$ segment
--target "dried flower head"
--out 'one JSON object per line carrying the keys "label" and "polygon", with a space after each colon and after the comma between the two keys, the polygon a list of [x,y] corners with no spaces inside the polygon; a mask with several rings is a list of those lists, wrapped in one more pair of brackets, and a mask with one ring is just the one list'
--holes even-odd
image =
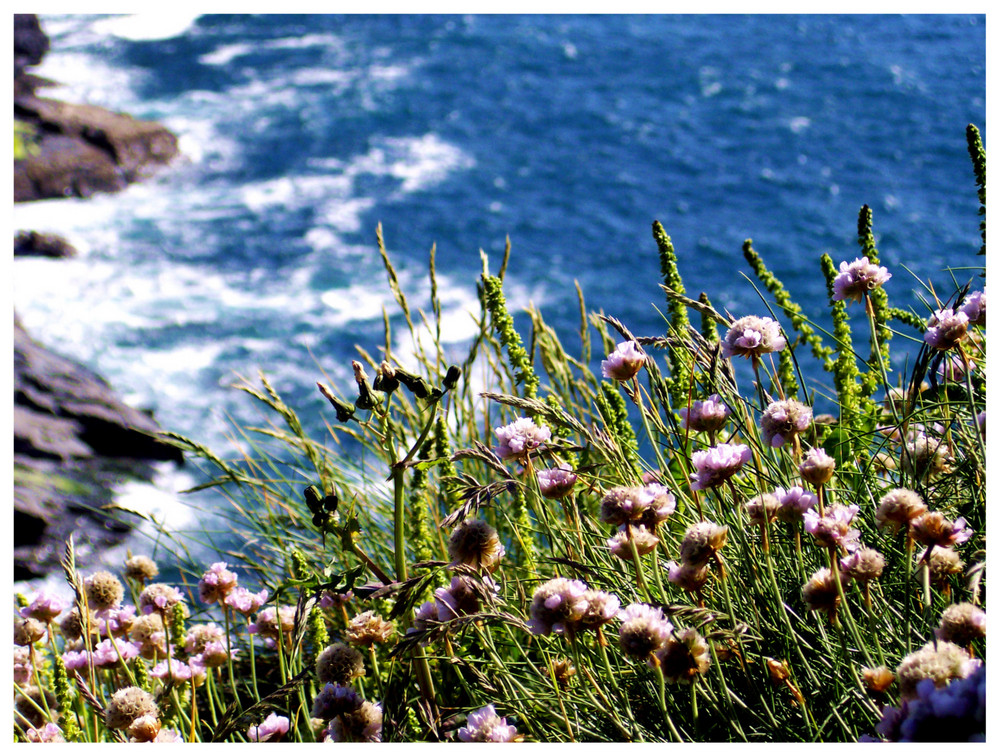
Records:
{"label": "dried flower head", "polygon": [[695,471],[692,475],[692,489],[697,490],[702,490],[720,485],[739,472],[743,465],[751,459],[751,453],[748,446],[740,444],[720,444],[705,450],[697,451],[692,454],[692,463]]}
{"label": "dried flower head", "polygon": [[781,334],[780,326],[775,320],[750,315],[735,321],[728,331],[722,343],[722,354],[727,359],[736,356],[758,359],[761,355],[783,350],[786,345],[786,340]]}
{"label": "dried flower head", "polygon": [[777,520],[788,523],[801,523],[805,513],[818,505],[818,497],[799,486],[795,486],[786,490],[780,487],[775,489],[773,494],[780,504],[777,514]]}
{"label": "dried flower head", "polygon": [[855,259],[850,265],[845,260],[840,263],[839,272],[833,282],[834,292],[833,299],[861,302],[869,292],[891,279],[891,275],[885,267],[880,267],[869,262],[867,256]]}
{"label": "dried flower head", "polygon": [[152,714],[149,714],[136,718],[127,728],[128,733],[133,742],[155,742],[158,735],[161,729],[161,723],[158,717]]}
{"label": "dried flower head", "polygon": [[365,700],[361,706],[354,710],[336,717],[331,722],[326,734],[332,742],[380,742],[383,719],[381,706]]}
{"label": "dried flower head", "polygon": [[904,473],[917,479],[927,478],[932,479],[951,471],[954,460],[949,454],[948,447],[943,438],[936,438],[920,433],[906,442],[901,457],[901,467]]}
{"label": "dried flower head", "polygon": [[[81,619],[81,616],[77,607],[73,607],[59,622],[59,627],[62,634],[68,641],[74,641],[82,638],[84,630],[84,624]],[[95,638],[99,637],[98,629],[98,625],[91,610],[89,624],[91,636]]]}
{"label": "dried flower head", "polygon": [[128,687],[117,691],[112,695],[104,712],[105,724],[111,729],[125,730],[138,718],[146,716],[158,717],[158,708],[153,698],[150,694],[138,687]]}
{"label": "dried flower head", "polygon": [[440,587],[435,592],[435,603],[438,621],[445,622],[455,619],[460,616],[475,614],[480,611],[481,599],[485,591],[482,584],[478,583],[468,575],[454,576],[448,588]]}
{"label": "dried flower head", "polygon": [[[225,636],[224,630],[215,623],[193,625],[188,631],[185,640],[184,649],[187,654],[192,655],[196,655],[202,653],[208,644],[222,641]],[[150,617],[157,615],[148,615]]]}
{"label": "dried flower head", "polygon": [[653,654],[665,644],[673,631],[673,626],[666,618],[661,609],[645,604],[636,603],[630,605],[618,615],[622,622],[619,632],[620,647],[627,656],[638,661],[652,662]]}
{"label": "dried flower head", "polygon": [[84,585],[87,596],[89,609],[95,611],[114,608],[119,605],[124,595],[124,588],[118,578],[106,571],[99,571],[85,578]]}
{"label": "dried flower head", "polygon": [[796,436],[807,429],[812,421],[812,410],[804,404],[795,400],[783,400],[773,402],[767,407],[761,417],[761,428],[765,441],[772,447],[777,448],[792,440]]}
{"label": "dried flower head", "polygon": [[944,641],[931,642],[903,658],[896,670],[901,696],[904,701],[916,697],[918,683],[926,679],[933,680],[936,687],[942,687],[952,680],[965,678],[979,666],[978,660],[973,660],[960,646]]}
{"label": "dried flower head", "polygon": [[469,714],[466,726],[459,729],[458,734],[460,740],[464,742],[513,742],[517,736],[516,728],[512,725],[507,724],[506,718],[499,717],[493,705],[491,704]]}
{"label": "dried flower head", "polygon": [[779,501],[773,494],[763,493],[744,502],[743,506],[749,517],[749,522],[753,525],[759,525],[775,522],[781,505]]}
{"label": "dried flower head", "polygon": [[539,635],[572,633],[574,627],[588,608],[587,587],[582,581],[556,577],[539,586],[534,593],[529,611],[530,615],[528,626],[533,634]]}
{"label": "dried flower head", "polygon": [[721,551],[728,539],[728,527],[718,525],[709,521],[703,521],[689,526],[681,542],[680,549],[680,557],[683,562],[693,565],[700,565],[709,562],[717,552]]}
{"label": "dried flower head", "polygon": [[15,646],[26,646],[37,643],[46,637],[46,625],[38,620],[30,617],[27,618],[15,617],[14,622],[14,632],[13,637]]}
{"label": "dried flower head", "polygon": [[316,663],[316,677],[322,683],[334,683],[342,685],[349,685],[352,680],[365,675],[364,659],[361,653],[355,649],[340,642],[336,642],[326,648],[318,655]]}
{"label": "dried flower head", "polygon": [[944,308],[935,311],[928,321],[928,326],[923,339],[931,348],[939,350],[947,350],[955,347],[966,338],[970,321],[969,315],[962,311],[955,312],[952,308]]}
{"label": "dried flower head", "polygon": [[262,636],[269,647],[276,648],[280,638],[287,642],[290,638],[295,626],[295,606],[279,606],[276,611],[275,607],[269,606],[261,610],[257,615],[254,622],[248,626],[248,632]]}
{"label": "dried flower head", "polygon": [[136,555],[128,558],[125,562],[124,576],[142,585],[158,576],[159,572],[158,567],[152,559],[146,556],[140,555]]}
{"label": "dried flower head", "polygon": [[927,506],[918,493],[907,488],[897,488],[889,491],[881,498],[875,516],[877,524],[881,529],[890,531],[894,533],[901,529],[908,529],[911,522],[927,511]]}
{"label": "dried flower head", "polygon": [[551,437],[551,431],[545,426],[538,427],[531,419],[521,417],[508,425],[495,428],[494,431],[499,441],[499,446],[496,450],[497,455],[502,459],[525,459],[530,452],[544,445]]}
{"label": "dried flower head", "polygon": [[348,641],[356,645],[370,647],[376,644],[386,643],[396,632],[393,623],[385,621],[378,615],[371,611],[367,611],[356,616],[349,622],[345,632]]}
{"label": "dried flower head", "polygon": [[910,525],[910,533],[916,542],[929,546],[948,547],[964,543],[972,536],[972,530],[967,525],[965,519],[960,517],[953,521],[946,518],[942,513],[935,511],[929,511],[914,519]]}
{"label": "dried flower head", "polygon": [[654,551],[659,543],[659,538],[642,525],[623,525],[613,537],[607,540],[607,545],[612,554],[624,560],[628,561],[632,559],[632,548],[634,544],[638,556],[643,556]]}
{"label": "dried flower head", "polygon": [[237,587],[238,577],[236,573],[229,570],[227,562],[218,562],[211,565],[198,584],[200,601],[207,604],[220,603]]}
{"label": "dried flower head", "polygon": [[986,613],[981,609],[968,602],[952,605],[945,609],[942,615],[940,626],[935,631],[936,636],[939,640],[953,643],[960,646],[968,646],[974,639],[986,638]]}
{"label": "dried flower head", "polygon": [[167,653],[166,636],[162,617],[158,614],[148,614],[136,618],[129,630],[129,639],[137,645],[143,658],[152,659],[159,657],[166,657]]}
{"label": "dried flower head", "polygon": [[683,408],[679,410],[684,428],[696,432],[714,432],[720,430],[725,424],[731,413],[730,409],[722,400],[719,394],[712,394],[706,400],[694,400],[689,408]]}
{"label": "dried flower head", "polygon": [[[954,549],[937,547],[933,549],[927,559],[932,584],[938,587],[946,587],[949,583],[949,578],[954,575],[959,575],[963,573],[965,565],[959,555]],[[918,554],[915,559],[920,559],[922,555]]]}
{"label": "dried flower head", "polygon": [[631,379],[637,374],[644,364],[646,357],[635,341],[627,341],[618,344],[616,348],[601,365],[602,374],[605,379],[614,380],[623,382]]}
{"label": "dried flower head", "polygon": [[690,684],[698,675],[703,674],[710,668],[711,660],[709,648],[703,637],[694,629],[687,628],[674,632],[664,645],[655,652],[655,657],[659,663],[666,682]]}
{"label": "dried flower head", "polygon": [[251,726],[247,732],[247,737],[250,742],[276,742],[280,740],[282,736],[288,732],[289,728],[289,719],[272,712],[260,724]]}
{"label": "dried flower head", "polygon": [[595,629],[609,622],[618,615],[620,608],[619,599],[613,594],[598,590],[587,590],[584,594],[586,606],[581,617],[574,624],[574,630],[590,630]]}
{"label": "dried flower head", "polygon": [[706,583],[710,575],[710,563],[694,564],[686,562],[679,563],[672,561],[667,563],[669,581],[686,591],[692,593],[699,591]]}
{"label": "dried flower head", "polygon": [[139,596],[139,605],[144,615],[156,612],[164,614],[178,604],[183,603],[184,599],[183,594],[177,589],[167,584],[161,583],[155,583],[146,587]]}
{"label": "dried flower head", "polygon": [[891,670],[884,666],[873,668],[862,668],[862,675],[866,688],[873,693],[884,693],[892,684],[895,680],[895,676]]}
{"label": "dried flower head", "polygon": [[841,572],[853,579],[862,582],[867,582],[879,578],[883,572],[885,561],[881,553],[874,549],[862,547],[840,560]]}
{"label": "dried flower head", "polygon": [[22,686],[28,684],[32,676],[33,670],[30,651],[27,647],[15,644],[13,651],[14,658],[13,665],[14,672],[13,673],[14,682]]}
{"label": "dried flower head", "polygon": [[831,618],[835,615],[840,600],[833,573],[827,568],[818,569],[802,588],[802,598],[808,609],[814,611],[826,611]]}
{"label": "dried flower head", "polygon": [[336,683],[326,683],[323,689],[318,693],[313,702],[312,713],[313,718],[329,721],[340,715],[354,711],[361,707],[364,699],[350,687]]}
{"label": "dried flower head", "polygon": [[812,508],[803,515],[804,529],[813,536],[819,545],[828,548],[833,547],[853,552],[859,548],[860,531],[852,527],[853,521],[860,509],[857,505],[850,505],[834,504],[826,508],[822,517]]}
{"label": "dried flower head", "polygon": [[26,720],[34,729],[42,729],[47,719],[46,711],[58,711],[58,703],[55,694],[49,690],[41,691],[38,687],[32,686],[16,696],[14,700],[14,709],[16,713],[14,720],[22,724]]}
{"label": "dried flower head", "polygon": [[485,521],[476,519],[461,521],[451,534],[448,545],[448,554],[452,561],[451,566],[464,564],[479,570],[495,571],[506,552],[495,529]]}
{"label": "dried flower head", "polygon": [[569,689],[571,678],[577,674],[577,670],[572,661],[566,658],[554,658],[550,663],[548,670],[545,672],[545,676],[554,679],[557,686],[564,691]]}
{"label": "dried flower head", "polygon": [[823,485],[831,479],[836,467],[836,461],[821,448],[815,447],[806,452],[798,468],[800,473],[805,481],[814,485]]}
{"label": "dried flower head", "polygon": [[577,480],[577,475],[567,466],[561,466],[547,470],[541,469],[536,472],[537,479],[540,491],[543,497],[551,499],[562,499],[570,494]]}

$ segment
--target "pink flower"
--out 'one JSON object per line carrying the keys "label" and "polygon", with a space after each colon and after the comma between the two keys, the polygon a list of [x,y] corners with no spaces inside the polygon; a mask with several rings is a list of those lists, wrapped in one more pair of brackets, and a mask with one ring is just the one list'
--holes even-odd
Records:
{"label": "pink flower", "polygon": [[717,431],[723,427],[731,412],[730,408],[723,402],[718,394],[713,394],[704,400],[695,400],[689,408],[683,408],[679,410],[684,427],[695,432],[704,431]]}
{"label": "pink flower", "polygon": [[257,593],[253,593],[247,589],[242,587],[237,587],[222,599],[222,604],[231,608],[247,616],[255,612],[266,603],[268,592],[264,589]]}
{"label": "pink flower", "polygon": [[750,315],[737,320],[730,328],[722,344],[722,353],[724,357],[729,358],[740,356],[757,359],[764,354],[783,350],[786,345],[786,340],[781,334],[780,324],[769,318],[762,318]]}
{"label": "pink flower", "polygon": [[128,641],[122,640],[116,640],[113,645],[109,638],[97,644],[93,651],[93,664],[97,667],[106,667],[115,666],[119,661],[127,661],[140,655],[140,651],[138,646]]}
{"label": "pink flower", "polygon": [[67,608],[67,602],[49,591],[42,589],[35,596],[29,605],[20,609],[20,616],[24,618],[33,618],[45,623],[49,622]]}
{"label": "pink flower", "polygon": [[114,609],[98,610],[94,614],[98,622],[98,631],[103,636],[115,635],[117,637],[128,631],[134,619],[136,608],[132,605],[127,605]]}
{"label": "pink flower", "polygon": [[227,562],[218,562],[211,565],[209,569],[203,576],[198,585],[199,589],[199,596],[202,603],[208,604],[222,602],[237,587],[238,575],[227,569]]}
{"label": "pink flower", "polygon": [[556,468],[545,470],[541,469],[537,471],[536,475],[542,496],[551,499],[560,499],[569,495],[577,480],[577,475],[567,466],[560,466]]}
{"label": "pink flower", "polygon": [[782,446],[798,434],[806,430],[812,422],[812,412],[809,407],[795,400],[775,401],[768,405],[761,417],[761,427],[764,438],[769,445],[774,448]]}
{"label": "pink flower", "polygon": [[24,646],[14,646],[14,682],[20,685],[25,685],[30,681],[33,671],[33,667],[30,660],[30,651],[28,647]]}
{"label": "pink flower", "polygon": [[459,728],[458,735],[460,740],[464,742],[513,742],[517,736],[516,728],[512,725],[508,725],[506,719],[499,717],[493,705],[491,704],[469,714],[467,720],[467,726]]}
{"label": "pink flower", "polygon": [[834,291],[833,299],[861,302],[867,293],[875,288],[884,284],[892,277],[885,267],[880,267],[869,262],[867,256],[856,259],[849,264],[845,261],[841,262],[838,274],[833,281]]}
{"label": "pink flower", "polygon": [[556,634],[561,635],[572,631],[573,624],[581,619],[589,604],[587,597],[587,586],[581,581],[556,577],[539,586],[534,593],[529,611],[531,618],[527,624],[534,635]]}
{"label": "pink flower", "polygon": [[495,453],[502,459],[524,459],[529,452],[540,447],[550,439],[551,433],[547,427],[543,426],[539,427],[531,419],[520,417],[509,425],[495,428],[495,432],[500,443]]}
{"label": "pink flower", "polygon": [[694,452],[692,456],[692,463],[696,472],[691,476],[693,481],[692,488],[697,491],[718,486],[739,472],[743,465],[751,459],[751,453],[748,446],[740,444],[720,444],[708,449]]}
{"label": "pink flower", "polygon": [[805,513],[818,504],[818,497],[800,487],[796,486],[786,489],[780,487],[774,490],[774,494],[780,506],[776,517],[783,522],[790,523],[801,522]]}
{"label": "pink flower", "polygon": [[76,670],[86,668],[89,664],[89,653],[85,650],[79,651],[69,651],[63,654],[62,658],[64,666],[69,670]]}
{"label": "pink flower", "polygon": [[838,503],[826,508],[822,518],[816,511],[811,509],[804,514],[803,518],[806,531],[815,538],[819,545],[829,547],[845,548],[851,553],[860,547],[860,531],[851,527],[854,518],[861,509],[856,505],[845,506]]}
{"label": "pink flower", "polygon": [[659,542],[659,538],[641,525],[622,526],[614,537],[607,540],[607,545],[612,554],[626,561],[632,559],[632,544],[635,544],[638,555],[642,556],[655,550]]}
{"label": "pink flower", "polygon": [[25,733],[28,742],[49,743],[61,743],[66,742],[62,732],[58,725],[52,722],[48,722],[43,727],[37,728],[29,728]]}
{"label": "pink flower", "polygon": [[607,360],[602,361],[602,374],[604,378],[619,381],[627,381],[634,377],[644,364],[646,357],[639,347],[636,341],[627,341],[618,344],[614,352],[609,355]]}
{"label": "pink flower", "polygon": [[289,730],[289,718],[280,716],[272,712],[258,725],[251,726],[248,730],[247,735],[248,739],[253,742],[261,742],[276,741]]}
{"label": "pink flower", "polygon": [[958,308],[968,317],[970,324],[986,326],[986,296],[985,291],[977,291],[969,292],[962,305]]}
{"label": "pink flower", "polygon": [[931,347],[938,350],[947,350],[953,348],[966,338],[969,325],[969,316],[964,312],[956,312],[950,308],[935,310],[928,322],[928,328],[924,336],[924,341]]}
{"label": "pink flower", "polygon": [[[952,354],[944,357],[938,367],[936,372],[939,379],[943,381],[956,382],[964,381],[966,373],[965,363],[961,356],[956,354]],[[969,360],[969,366],[971,370],[975,368],[975,362]]]}

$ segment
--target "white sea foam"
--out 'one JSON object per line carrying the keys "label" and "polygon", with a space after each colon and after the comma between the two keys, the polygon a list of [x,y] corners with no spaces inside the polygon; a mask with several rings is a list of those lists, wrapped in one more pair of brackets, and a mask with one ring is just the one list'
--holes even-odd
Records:
{"label": "white sea foam", "polygon": [[92,29],[99,34],[106,34],[134,41],[167,39],[183,35],[202,14],[194,14],[187,10],[178,9],[170,11],[145,12],[133,15],[113,16],[94,22]]}

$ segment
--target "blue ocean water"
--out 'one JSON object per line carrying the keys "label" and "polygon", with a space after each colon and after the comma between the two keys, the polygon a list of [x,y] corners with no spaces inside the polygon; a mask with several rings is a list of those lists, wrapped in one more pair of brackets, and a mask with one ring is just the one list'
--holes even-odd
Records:
{"label": "blue ocean water", "polygon": [[763,312],[740,252],[747,237],[813,318],[823,321],[826,290],[817,260],[825,251],[836,261],[857,257],[856,226],[860,206],[869,203],[894,305],[910,305],[918,278],[949,284],[942,267],[978,264],[978,203],[965,141],[965,125],[975,123],[985,135],[985,16],[274,16],[42,16],[53,49],[37,72],[63,83],[51,95],[161,121],[180,135],[183,158],[171,168],[119,195],[16,206],[15,227],[62,233],[83,251],[76,261],[17,260],[14,303],[30,333],[59,350],[87,361],[137,404],[153,408],[164,426],[227,449],[225,417],[258,421],[246,398],[229,388],[236,374],[252,376],[262,367],[315,434],[322,433],[317,361],[333,382],[348,387],[355,343],[375,354],[382,341],[382,307],[395,312],[373,236],[380,220],[403,286],[416,305],[428,306],[427,256],[435,243],[448,341],[458,347],[471,333],[481,247],[497,267],[508,234],[513,246],[507,294],[515,309],[533,302],[571,346],[580,318],[573,281],[578,279],[590,308],[612,313],[640,335],[662,334],[659,264],[649,225],[658,218],[673,239],[689,295],[707,291],[717,308],[738,315]]}

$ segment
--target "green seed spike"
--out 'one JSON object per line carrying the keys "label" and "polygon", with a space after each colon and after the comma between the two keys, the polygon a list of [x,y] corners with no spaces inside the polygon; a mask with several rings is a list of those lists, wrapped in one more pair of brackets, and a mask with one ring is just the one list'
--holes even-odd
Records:
{"label": "green seed spike", "polygon": [[979,214],[984,217],[980,224],[981,237],[983,242],[978,255],[986,255],[986,157],[979,129],[974,125],[970,123],[967,127],[967,135],[968,149],[976,176],[976,180],[980,205]]}
{"label": "green seed spike", "polygon": [[[886,326],[888,303],[888,295],[884,288],[880,286],[870,291],[869,295],[882,363],[888,371],[890,364],[889,341],[892,336],[892,330]],[[868,205],[864,205],[859,213],[858,228],[858,241],[863,253],[873,265],[879,265],[879,254],[876,247],[872,227],[872,211]],[[868,370],[862,378],[862,394],[866,397],[871,396],[880,384],[882,376],[879,366],[879,357],[874,344],[868,362]]]}
{"label": "green seed spike", "polygon": [[[681,297],[686,293],[677,264],[677,258],[670,238],[659,221],[654,221],[652,225],[652,233],[658,247],[661,271],[665,287]],[[685,394],[690,381],[692,368],[690,353],[684,350],[667,349],[666,356],[670,375],[666,382],[672,403],[677,406],[683,406],[686,400]],[[682,339],[686,337],[690,324],[685,304],[677,297],[668,297],[669,320],[672,331]]]}
{"label": "green seed spike", "polygon": [[[833,336],[836,343],[836,359],[831,363],[824,364],[824,368],[833,373],[841,411],[840,424],[842,428],[854,428],[859,418],[859,399],[858,370],[854,354],[849,320],[845,303],[841,300],[834,300],[834,287],[833,282],[837,274],[837,270],[832,259],[827,253],[821,256],[821,265],[826,281],[833,322]],[[851,440],[848,434],[844,439],[850,455]]]}
{"label": "green seed spike", "polygon": [[524,387],[524,396],[528,398],[536,398],[539,380],[535,373],[520,337],[514,327],[513,320],[507,309],[500,278],[487,275],[483,275],[482,279],[485,295],[487,309],[490,315],[494,330],[508,353],[508,360],[515,374],[515,383],[521,383]]}

